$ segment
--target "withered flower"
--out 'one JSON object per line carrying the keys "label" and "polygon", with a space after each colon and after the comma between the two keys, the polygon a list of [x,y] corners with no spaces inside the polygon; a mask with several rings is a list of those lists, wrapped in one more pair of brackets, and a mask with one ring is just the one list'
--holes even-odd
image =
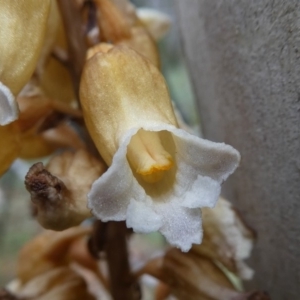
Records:
{"label": "withered flower", "polygon": [[250,300],[254,299],[259,300],[270,300],[269,296],[266,293],[258,291],[254,292],[241,292],[236,290],[234,286],[221,269],[210,259],[200,255],[196,255],[192,252],[184,253],[175,248],[168,250],[164,257],[156,258],[148,262],[136,275],[140,276],[144,274],[148,274],[155,277],[164,283],[163,290],[156,294],[159,298],[161,293],[165,295],[168,293],[173,295],[179,300]]}
{"label": "withered flower", "polygon": [[177,123],[164,79],[156,67],[132,49],[124,46],[109,47],[105,46],[103,53],[100,51],[88,60],[84,69],[80,89],[80,96],[86,125],[101,155],[110,168],[93,185],[89,195],[89,207],[97,217],[104,221],[113,220],[126,220],[128,227],[132,227],[137,232],[150,232],[159,230],[169,242],[185,251],[189,250],[193,243],[200,243],[202,238],[200,207],[213,207],[218,199],[221,183],[235,170],[239,162],[239,153],[230,146],[201,139],[177,128]]}
{"label": "withered flower", "polygon": [[126,19],[129,25],[130,24],[132,26],[136,24],[137,20],[136,8],[130,0],[111,0],[112,3],[121,11],[123,15]]}
{"label": "withered flower", "polygon": [[91,232],[91,227],[78,227],[68,229],[62,232],[45,231],[26,244],[21,250],[17,263],[17,278],[5,287],[10,294],[18,299],[34,300],[35,299],[93,299],[110,300],[111,298],[107,290],[108,285],[106,280],[100,271],[97,260],[92,257],[87,247],[87,237]]}
{"label": "withered flower", "polygon": [[12,0],[11,1],[1,0],[0,3],[0,125],[5,125],[17,119],[18,115],[18,107],[15,98],[20,91],[30,78],[36,66],[44,40],[45,36],[47,20],[50,8],[51,0],[38,1],[34,0],[28,0],[24,1]]}
{"label": "withered flower", "polygon": [[79,227],[73,227],[61,232],[55,232],[49,230],[45,231],[28,242],[20,251],[17,263],[17,277],[21,284],[23,285],[35,277],[55,268],[68,265],[70,261],[70,251],[74,242],[83,237],[85,237],[92,231],[90,227]]}
{"label": "withered flower", "polygon": [[42,163],[33,164],[26,176],[25,181],[26,188],[30,192],[32,202],[36,210],[37,219],[44,228],[56,230],[63,230],[69,227],[77,225],[87,218],[91,216],[90,210],[87,207],[87,201],[86,196],[94,180],[98,178],[106,169],[105,164],[95,158],[84,150],[79,150],[75,152],[66,151],[52,158],[45,168]]}
{"label": "withered flower", "polygon": [[194,245],[191,250],[193,253],[208,257],[221,263],[229,270],[242,279],[251,279],[253,275],[253,270],[248,267],[244,261],[246,259],[250,257],[253,245],[254,235],[251,229],[249,229],[227,200],[220,198],[217,203],[216,207],[212,209],[204,208],[202,211],[204,237],[201,245]]}
{"label": "withered flower", "polygon": [[89,300],[93,300],[98,299],[91,295],[88,290],[86,282],[82,277],[69,267],[60,267],[48,271],[33,278],[21,288],[13,293],[21,299],[34,300],[34,299],[45,300],[50,300],[54,299],[59,300],[85,299]]}
{"label": "withered flower", "polygon": [[147,30],[155,41],[159,40],[166,35],[169,29],[171,24],[171,20],[169,16],[161,12],[151,8],[143,7],[136,8],[129,0],[111,0],[118,9],[122,14],[125,19],[130,26],[139,26],[143,25]]}

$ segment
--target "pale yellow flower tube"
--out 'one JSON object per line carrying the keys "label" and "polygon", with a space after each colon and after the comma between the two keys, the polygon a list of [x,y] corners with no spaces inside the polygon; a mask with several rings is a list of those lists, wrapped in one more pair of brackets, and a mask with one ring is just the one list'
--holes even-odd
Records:
{"label": "pale yellow flower tube", "polygon": [[0,125],[5,125],[17,119],[18,115],[18,108],[15,99],[15,97],[20,91],[30,78],[34,70],[40,54],[44,39],[46,30],[47,20],[50,8],[51,0],[38,1],[34,0],[0,0]]}
{"label": "pale yellow flower tube", "polygon": [[[81,102],[87,127],[94,140],[99,151],[108,165],[110,165],[114,154],[117,150],[119,145],[119,141],[127,130],[133,128],[141,128],[148,125],[154,125],[169,124],[177,127],[177,122],[174,114],[172,105],[169,99],[169,94],[163,77],[155,66],[136,52],[128,47],[124,46],[108,47],[104,43],[102,46],[106,53],[98,52],[88,60],[83,73],[80,90]],[[106,117],[109,113],[109,123]]]}

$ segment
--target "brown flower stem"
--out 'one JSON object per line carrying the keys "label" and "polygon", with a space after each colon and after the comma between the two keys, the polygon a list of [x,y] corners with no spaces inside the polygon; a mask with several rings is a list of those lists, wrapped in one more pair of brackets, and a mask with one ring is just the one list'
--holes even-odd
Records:
{"label": "brown flower stem", "polygon": [[76,6],[75,1],[71,0],[59,0],[58,3],[63,20],[63,23],[65,28],[68,46],[68,50],[69,66],[71,72],[75,93],[79,101],[79,88],[81,75],[83,67],[85,62],[86,50],[87,50],[85,34],[85,29],[79,9]]}
{"label": "brown flower stem", "polygon": [[109,267],[110,281],[110,285],[111,293],[114,299],[115,300],[135,300],[140,299],[140,293],[137,284],[134,279],[130,271],[128,259],[128,255],[126,237],[127,228],[124,222],[108,222],[106,229],[106,242],[104,248],[106,255]]}
{"label": "brown flower stem", "polygon": [[106,228],[108,223],[105,223],[99,220],[96,220],[93,225],[93,232],[88,241],[88,248],[91,255],[96,259],[100,259],[100,255],[99,254],[104,251],[105,240],[105,236]]}

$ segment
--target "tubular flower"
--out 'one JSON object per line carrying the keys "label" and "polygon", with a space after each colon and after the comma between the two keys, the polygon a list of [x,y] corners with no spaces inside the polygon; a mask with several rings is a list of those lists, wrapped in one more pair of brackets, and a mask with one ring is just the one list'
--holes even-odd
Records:
{"label": "tubular flower", "polygon": [[88,206],[97,217],[104,221],[115,220],[126,220],[127,226],[132,228],[137,232],[145,232],[160,231],[172,245],[179,247],[184,251],[188,251],[193,243],[201,243],[202,236],[200,207],[214,207],[219,196],[221,184],[237,167],[240,159],[239,153],[233,147],[220,143],[214,143],[194,136],[178,128],[165,82],[157,68],[146,59],[133,50],[124,46],[109,47],[103,46],[104,51],[94,54],[87,62],[83,72],[80,90],[80,96],[85,120],[89,131],[101,155],[110,168],[94,183],[88,196]]}
{"label": "tubular flower", "polygon": [[18,115],[18,109],[15,97],[20,91],[30,78],[36,66],[45,36],[47,20],[51,4],[50,0],[41,1],[31,0],[22,1],[14,0],[9,1],[1,0],[0,3],[0,125],[5,125],[17,119]]}

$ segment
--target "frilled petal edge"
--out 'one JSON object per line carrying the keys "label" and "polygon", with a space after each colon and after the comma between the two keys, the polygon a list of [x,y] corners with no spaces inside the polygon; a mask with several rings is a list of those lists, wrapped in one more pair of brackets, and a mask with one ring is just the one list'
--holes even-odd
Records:
{"label": "frilled petal edge", "polygon": [[[97,180],[93,184],[88,197],[88,206],[94,215],[103,221],[116,220],[114,221],[127,220],[127,227],[132,227],[135,232],[149,232],[159,230],[171,244],[180,248],[184,251],[188,251],[193,243],[200,243],[202,238],[201,219],[200,207],[214,207],[219,196],[221,183],[235,170],[239,163],[240,155],[233,147],[220,143],[215,143],[199,138],[173,126],[164,124],[157,125],[131,129],[122,137],[118,151],[115,153],[112,164],[108,170]],[[151,131],[166,131],[172,134],[175,147],[174,156],[177,169],[171,187],[167,192],[160,195],[148,193],[148,191],[135,177],[126,158],[127,148],[131,138],[139,129]]]}

